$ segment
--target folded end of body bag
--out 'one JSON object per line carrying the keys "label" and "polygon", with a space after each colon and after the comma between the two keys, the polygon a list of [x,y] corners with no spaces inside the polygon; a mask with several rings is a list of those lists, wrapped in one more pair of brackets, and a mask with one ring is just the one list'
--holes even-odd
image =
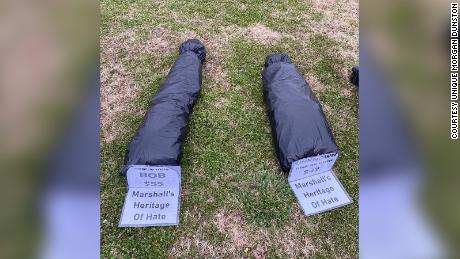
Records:
{"label": "folded end of body bag", "polygon": [[291,60],[287,54],[274,54],[267,57],[265,63],[265,67],[262,73],[263,80],[264,96],[272,130],[273,138],[278,159],[281,167],[284,172],[289,172],[293,162],[308,157],[330,153],[339,151],[334,138],[334,137],[323,112],[321,105],[313,93],[310,87]]}
{"label": "folded end of body bag", "polygon": [[205,62],[206,56],[206,50],[203,44],[197,39],[190,39],[181,44],[181,45],[179,49],[179,54],[183,54],[184,52],[189,51],[194,52],[200,60],[202,64]]}
{"label": "folded end of body bag", "polygon": [[182,146],[186,136],[189,122],[189,117],[200,92],[201,86],[201,78],[202,64],[205,60],[206,54],[206,50],[203,44],[199,40],[191,39],[183,43],[179,49],[179,55],[176,60],[167,77],[151,100],[150,106],[141,124],[126,151],[125,156],[124,165],[120,173],[124,176],[131,165],[162,165],[179,166],[182,155]]}
{"label": "folded end of body bag", "polygon": [[349,78],[351,83],[354,85],[359,87],[359,66],[356,66],[351,69],[351,73]]}
{"label": "folded end of body bag", "polygon": [[282,53],[278,53],[276,54],[272,54],[266,57],[265,63],[264,66],[266,68],[271,65],[275,63],[292,63],[290,57],[286,54]]}

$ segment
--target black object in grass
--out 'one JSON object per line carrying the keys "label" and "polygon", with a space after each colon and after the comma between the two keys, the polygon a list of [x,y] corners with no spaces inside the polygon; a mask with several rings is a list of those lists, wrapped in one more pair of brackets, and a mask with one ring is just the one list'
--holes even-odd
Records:
{"label": "black object in grass", "polygon": [[274,54],[267,57],[265,63],[265,67],[262,73],[264,93],[268,111],[276,151],[281,168],[285,172],[289,171],[293,162],[307,157],[335,152],[339,151],[334,138],[334,137],[322,110],[321,105],[313,93],[308,84],[300,73],[287,54]]}
{"label": "black object in grass", "polygon": [[356,66],[352,68],[350,76],[350,82],[354,85],[359,87],[359,66]]}
{"label": "black object in grass", "polygon": [[125,154],[124,166],[121,172],[122,175],[125,175],[130,165],[169,165],[176,166],[180,164],[182,153],[182,145],[187,133],[190,114],[201,90],[202,78],[202,63],[204,63],[206,56],[206,50],[203,44],[197,39],[190,39],[181,44],[178,56],[166,79],[152,99],[149,109],[146,114],[143,122],[138,129]]}

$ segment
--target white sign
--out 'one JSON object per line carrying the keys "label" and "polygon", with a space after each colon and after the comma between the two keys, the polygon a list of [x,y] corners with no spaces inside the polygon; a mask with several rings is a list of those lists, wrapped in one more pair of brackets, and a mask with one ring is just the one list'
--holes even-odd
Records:
{"label": "white sign", "polygon": [[293,162],[291,168],[288,179],[289,182],[294,181],[319,173],[325,172],[331,170],[338,157],[338,153],[327,153],[329,154],[320,155],[303,159]]}
{"label": "white sign", "polygon": [[177,225],[179,221],[180,195],[181,187],[181,170],[179,166],[156,166],[136,165],[129,168],[127,172],[128,188],[119,225],[121,227],[135,227],[164,226]]}
{"label": "white sign", "polygon": [[312,215],[337,208],[352,203],[351,199],[331,169],[337,158],[338,154],[336,153],[333,153],[324,155],[302,159],[293,163],[291,169],[288,180],[289,184],[302,208],[306,216]]}

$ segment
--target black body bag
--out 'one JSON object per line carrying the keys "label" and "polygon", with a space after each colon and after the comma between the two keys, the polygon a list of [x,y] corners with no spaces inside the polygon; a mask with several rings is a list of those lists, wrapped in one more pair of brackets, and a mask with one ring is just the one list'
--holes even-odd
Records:
{"label": "black body bag", "polygon": [[334,137],[323,113],[321,105],[313,93],[308,84],[300,73],[287,54],[274,54],[267,57],[265,63],[265,67],[262,73],[264,94],[272,130],[273,138],[278,159],[281,167],[284,172],[289,172],[293,162],[307,157],[337,152],[338,150]]}
{"label": "black body bag", "polygon": [[179,166],[182,154],[182,146],[187,133],[189,118],[193,107],[199,95],[202,81],[202,64],[205,60],[206,54],[206,50],[203,44],[197,39],[191,39],[181,44],[178,56],[166,79],[152,99],[149,109],[146,114],[143,122],[138,129],[125,154],[124,166],[121,172],[124,176],[131,165],[164,165]]}

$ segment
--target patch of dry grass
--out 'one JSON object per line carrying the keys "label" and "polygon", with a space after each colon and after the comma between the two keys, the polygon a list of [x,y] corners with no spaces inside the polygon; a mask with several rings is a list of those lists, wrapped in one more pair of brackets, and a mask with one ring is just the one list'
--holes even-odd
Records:
{"label": "patch of dry grass", "polygon": [[[100,89],[101,99],[101,107],[100,120],[102,139],[106,142],[111,142],[118,136],[123,133],[123,129],[117,127],[116,123],[117,119],[121,114],[130,112],[130,102],[136,97],[136,93],[141,89],[136,88],[133,77],[130,72],[126,67],[125,63],[127,63],[130,56],[134,54],[133,49],[128,43],[134,41],[132,31],[125,32],[101,39],[101,70],[100,75],[101,85]],[[124,59],[120,57],[121,49],[129,53]]]}
{"label": "patch of dry grass", "polygon": [[343,1],[331,0],[312,0],[312,9],[316,12],[322,14],[322,19],[318,22],[313,24],[312,29],[315,33],[320,33],[337,42],[340,52],[339,52],[342,59],[346,60],[350,59],[357,63],[358,58],[359,36],[358,24],[359,20],[359,2],[356,0],[347,0]]}
{"label": "patch of dry grass", "polygon": [[[293,219],[287,223],[285,227],[276,231],[264,228],[257,228],[245,222],[241,212],[234,212],[221,210],[208,220],[201,221],[202,227],[190,235],[177,241],[171,250],[170,255],[174,257],[215,257],[239,256],[244,257],[251,256],[255,258],[266,258],[269,250],[276,251],[277,256],[286,256],[290,258],[308,257],[314,253],[316,249],[311,240],[304,236],[299,239],[299,228],[304,228],[305,225],[310,225],[299,210],[295,211]],[[217,245],[209,242],[203,231],[210,226],[214,226],[218,232],[226,238]]]}
{"label": "patch of dry grass", "polygon": [[257,24],[255,25],[250,27],[244,30],[244,35],[249,38],[256,41],[256,42],[264,44],[272,42],[280,37],[279,33],[274,31],[262,24]]}

